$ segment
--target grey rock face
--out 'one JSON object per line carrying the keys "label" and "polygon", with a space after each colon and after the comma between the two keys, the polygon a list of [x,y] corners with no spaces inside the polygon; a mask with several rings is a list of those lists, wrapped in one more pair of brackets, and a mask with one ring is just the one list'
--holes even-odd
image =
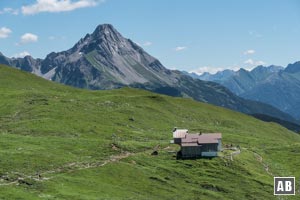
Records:
{"label": "grey rock face", "polygon": [[30,56],[27,56],[23,58],[11,58],[5,57],[1,52],[0,54],[0,63],[3,64],[10,66],[15,67],[22,70],[33,73],[38,74],[39,72],[39,70],[40,64],[42,60],[40,59],[35,59]]}
{"label": "grey rock face", "polygon": [[[148,54],[140,47],[130,40],[125,38],[109,24],[105,24],[97,27],[95,31],[92,34],[88,34],[70,49],[66,52],[54,53],[49,54],[42,63],[41,72],[44,73],[56,67],[55,73],[52,79],[59,82],[84,88],[97,89],[108,89],[120,87],[124,85],[137,84],[143,84],[148,83],[149,85],[157,83],[164,84],[173,83],[174,80],[165,77],[168,72],[159,61]],[[73,80],[75,84],[71,84]],[[73,75],[76,71],[76,76]]]}

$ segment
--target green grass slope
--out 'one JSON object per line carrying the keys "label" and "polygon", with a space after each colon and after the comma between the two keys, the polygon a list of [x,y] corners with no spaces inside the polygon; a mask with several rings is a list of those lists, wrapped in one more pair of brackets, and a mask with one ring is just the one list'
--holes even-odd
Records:
{"label": "green grass slope", "polygon": [[[187,99],[169,97],[140,90],[127,88],[108,91],[91,91],[76,89],[54,83],[24,72],[0,65],[0,199],[70,199],[74,200],[113,199],[273,199],[273,176],[295,176],[299,178],[300,172],[296,170],[300,163],[300,136],[276,124],[263,122],[243,114]],[[171,131],[174,126],[205,132],[223,132],[223,144],[239,145],[242,149],[241,153],[233,157],[221,157],[210,159],[186,160],[176,160],[174,151],[178,150],[178,146],[168,144],[172,138]],[[159,154],[155,156],[150,155],[156,146]],[[222,156],[229,152],[223,152]]]}

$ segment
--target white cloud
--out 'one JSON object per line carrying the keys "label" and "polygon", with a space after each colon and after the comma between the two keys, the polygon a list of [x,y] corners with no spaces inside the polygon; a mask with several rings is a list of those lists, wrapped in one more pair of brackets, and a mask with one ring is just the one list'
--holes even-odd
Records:
{"label": "white cloud", "polygon": [[38,36],[34,34],[30,33],[27,33],[21,36],[21,44],[31,43],[33,42],[37,42],[38,40]]}
{"label": "white cloud", "polygon": [[99,4],[100,3],[104,2],[104,0],[79,0],[75,1],[71,0],[37,0],[35,4],[30,5],[26,6],[22,6],[22,13],[25,15],[32,15],[43,12],[49,12],[53,13],[70,11],[75,10],[80,8],[93,7]]}
{"label": "white cloud", "polygon": [[184,46],[179,46],[177,47],[173,50],[178,51],[182,51],[188,48]]}
{"label": "white cloud", "polygon": [[256,63],[254,64],[259,65],[265,65],[266,63],[262,61],[256,61]]}
{"label": "white cloud", "polygon": [[262,61],[256,61],[252,59],[247,59],[249,60],[244,61],[244,64],[248,65],[248,67],[255,67],[259,65],[265,65],[266,63]]}
{"label": "white cloud", "polygon": [[18,9],[8,8],[2,8],[4,9],[0,10],[0,14],[7,14],[18,15],[19,14],[19,10]]}
{"label": "white cloud", "polygon": [[244,64],[254,65],[254,61],[251,59],[247,59],[249,60],[244,61]]}
{"label": "white cloud", "polygon": [[214,74],[218,72],[219,71],[221,71],[225,69],[223,68],[218,68],[214,67],[204,66],[205,67],[200,67],[196,69],[189,71],[191,74],[192,72],[197,74],[200,75],[206,72],[209,72],[210,74]]}
{"label": "white cloud", "polygon": [[24,51],[20,53],[14,55],[13,57],[18,58],[23,58],[29,55],[30,55],[30,53],[26,51]]}
{"label": "white cloud", "polygon": [[174,66],[170,66],[169,68],[168,66],[168,69],[173,70],[178,70],[178,68]]}
{"label": "white cloud", "polygon": [[218,67],[206,66],[202,66],[204,67],[200,67],[196,69],[188,71],[191,73],[195,73],[199,75],[203,74],[203,73],[207,72],[211,74],[214,74],[220,71],[224,71],[224,70],[228,69],[236,71],[240,69],[241,68],[236,66],[230,67],[226,67],[228,68],[222,67]]}
{"label": "white cloud", "polygon": [[146,41],[142,43],[136,42],[134,43],[141,47],[144,46],[144,47],[151,46],[153,43],[149,41]]}
{"label": "white cloud", "polygon": [[147,41],[143,43],[143,46],[151,46],[152,44],[152,42],[148,41]]}
{"label": "white cloud", "polygon": [[242,54],[246,55],[253,54],[255,53],[255,50],[251,49],[247,50]]}
{"label": "white cloud", "polygon": [[141,46],[141,44],[137,42],[134,42],[136,45]]}
{"label": "white cloud", "polygon": [[1,28],[0,29],[0,38],[7,38],[12,32],[9,28],[3,27]]}

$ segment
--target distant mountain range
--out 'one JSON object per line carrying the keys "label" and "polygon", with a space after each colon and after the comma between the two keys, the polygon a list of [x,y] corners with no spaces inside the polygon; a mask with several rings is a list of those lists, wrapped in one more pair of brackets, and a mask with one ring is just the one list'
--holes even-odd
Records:
{"label": "distant mountain range", "polygon": [[283,120],[295,122],[294,118],[287,114],[267,104],[249,100],[239,97],[224,87],[217,83],[204,81],[193,78],[179,71],[167,69],[156,59],[150,55],[135,43],[129,39],[124,38],[112,25],[108,24],[98,26],[92,34],[88,34],[77,43],[69,50],[56,53],[52,52],[43,59],[34,59],[29,56],[22,58],[8,58],[0,53],[0,63],[18,68],[57,82],[76,87],[98,90],[119,88],[122,87],[131,87],[140,88],[171,96],[186,97],[190,97],[196,100],[209,103],[245,113],[250,114],[263,114],[275,117]]}
{"label": "distant mountain range", "polygon": [[234,93],[241,97],[252,100],[266,103],[274,106],[284,112],[288,113],[297,119],[300,119],[300,62],[296,62],[288,65],[286,68],[272,65],[267,67],[259,66],[250,71],[243,69],[236,71],[227,70],[218,72],[214,74],[205,73],[201,75],[191,74],[189,75],[195,78],[207,81],[211,81],[222,84],[224,86]]}

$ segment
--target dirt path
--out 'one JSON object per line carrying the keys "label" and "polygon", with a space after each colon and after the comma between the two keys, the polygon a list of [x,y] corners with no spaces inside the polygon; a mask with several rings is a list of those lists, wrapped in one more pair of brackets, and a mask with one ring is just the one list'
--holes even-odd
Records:
{"label": "dirt path", "polygon": [[236,155],[240,154],[242,152],[238,149],[237,151],[233,152],[230,154],[231,160],[232,161],[233,161],[233,157]]}
{"label": "dirt path", "polygon": [[28,179],[36,181],[44,181],[54,178],[52,177],[47,177],[48,175],[56,173],[65,172],[71,172],[73,171],[86,169],[93,168],[102,167],[108,164],[113,162],[117,162],[122,159],[123,159],[135,154],[128,152],[124,152],[118,155],[114,155],[110,156],[107,160],[91,163],[80,163],[72,162],[74,163],[69,163],[61,167],[55,169],[42,172],[38,174],[32,175],[26,175],[19,172],[12,172],[12,174],[18,175],[18,178],[12,181],[7,181],[8,177],[0,177],[0,186],[4,186],[16,184],[19,184],[25,181],[25,179]]}
{"label": "dirt path", "polygon": [[16,184],[18,183],[18,181],[15,181],[11,182],[0,184],[0,186],[6,186]]}
{"label": "dirt path", "polygon": [[[270,171],[269,165],[263,162],[263,157],[259,154],[256,152],[252,150],[246,149],[248,148],[243,148],[243,150],[252,152],[255,157],[257,160],[263,167],[267,174],[271,175],[269,176],[273,176],[275,175],[271,172]],[[231,155],[224,156],[222,157],[229,158],[230,158],[231,161],[233,161],[234,156],[241,153],[241,149],[240,151],[239,149],[235,151],[230,154]],[[231,148],[223,148],[226,150],[230,149],[231,150],[233,149]]]}
{"label": "dirt path", "polygon": [[225,158],[229,158],[232,162],[233,161],[233,157],[241,153],[241,150],[236,148],[223,148],[223,152],[225,150],[235,150],[229,154],[231,155],[222,156]]}
{"label": "dirt path", "polygon": [[125,153],[110,156],[109,158],[103,161],[92,163],[80,163],[72,162],[74,163],[69,163],[59,168],[53,170],[45,171],[39,174],[42,176],[49,174],[51,174],[61,172],[63,171],[70,172],[77,170],[87,169],[91,168],[102,167],[110,163],[119,161],[120,160],[128,157],[134,154],[129,152],[123,152]]}
{"label": "dirt path", "polygon": [[252,151],[254,155],[264,168],[268,175],[269,174],[271,176],[275,176],[269,171],[269,167],[268,164],[264,163],[263,161],[263,157],[257,153],[253,151]]}

